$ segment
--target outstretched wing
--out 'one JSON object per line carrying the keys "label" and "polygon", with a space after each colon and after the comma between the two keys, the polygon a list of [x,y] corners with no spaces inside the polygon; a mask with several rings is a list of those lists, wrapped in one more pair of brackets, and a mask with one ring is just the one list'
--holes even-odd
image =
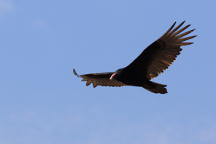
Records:
{"label": "outstretched wing", "polygon": [[114,72],[98,73],[94,73],[82,75],[78,75],[76,71],[74,70],[76,69],[73,69],[73,73],[77,76],[82,78],[82,81],[86,81],[86,86],[90,85],[92,82],[94,89],[97,86],[107,86],[118,87],[125,86],[127,85],[123,83],[114,79],[110,80],[110,78],[113,73]]}
{"label": "outstretched wing", "polygon": [[184,32],[190,25],[187,25],[183,27],[182,26],[185,22],[184,20],[182,23],[175,27],[176,22],[168,29],[166,33],[162,35],[159,39],[146,48],[132,63],[125,68],[125,71],[132,72],[132,73],[140,75],[145,76],[145,74],[148,79],[151,79],[157,76],[170,66],[172,63],[180,53],[182,49],[179,47],[192,44],[192,42],[184,42],[197,36],[192,36],[184,37],[186,36],[195,30],[196,29],[194,29]]}

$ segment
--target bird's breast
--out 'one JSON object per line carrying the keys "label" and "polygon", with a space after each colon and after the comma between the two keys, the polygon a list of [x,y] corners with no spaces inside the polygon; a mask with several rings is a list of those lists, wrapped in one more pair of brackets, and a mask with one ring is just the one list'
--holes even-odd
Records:
{"label": "bird's breast", "polygon": [[135,86],[142,86],[144,82],[145,83],[148,79],[143,75],[135,74],[132,74],[123,73],[119,74],[116,78],[117,80],[125,84]]}

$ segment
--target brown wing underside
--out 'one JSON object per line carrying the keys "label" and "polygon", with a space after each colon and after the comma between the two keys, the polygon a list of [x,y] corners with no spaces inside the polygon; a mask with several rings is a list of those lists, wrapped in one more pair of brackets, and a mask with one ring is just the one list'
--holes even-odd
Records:
{"label": "brown wing underside", "polygon": [[170,66],[172,63],[180,53],[180,51],[183,50],[179,47],[192,44],[192,42],[184,42],[197,36],[192,36],[184,37],[186,36],[195,30],[196,29],[194,29],[184,32],[190,25],[186,25],[186,26],[180,29],[180,28],[184,23],[185,21],[175,27],[175,23],[171,26],[169,30],[158,40],[156,42],[160,45],[158,48],[158,50],[154,55],[151,62],[148,67],[147,74],[148,78],[151,79],[157,76]]}
{"label": "brown wing underside", "polygon": [[94,88],[98,86],[105,86],[118,87],[125,86],[127,85],[119,81],[113,79],[111,80],[109,79],[113,73],[114,72],[100,73],[94,73],[82,75],[78,75],[74,69],[74,74],[77,75],[77,76],[82,78],[82,81],[86,81],[86,86],[91,85],[89,84],[93,84],[93,86]]}
{"label": "brown wing underside", "polygon": [[170,66],[172,63],[180,53],[182,49],[179,47],[192,44],[192,42],[184,42],[197,36],[192,36],[184,37],[186,36],[195,30],[195,29],[190,30],[185,32],[185,30],[191,25],[187,25],[182,28],[181,28],[185,21],[182,22],[182,23],[175,27],[176,22],[168,29],[166,33],[162,35],[159,39],[146,48],[129,66],[128,64],[128,69],[134,73],[137,73],[145,75],[149,79],[151,79],[157,76]]}

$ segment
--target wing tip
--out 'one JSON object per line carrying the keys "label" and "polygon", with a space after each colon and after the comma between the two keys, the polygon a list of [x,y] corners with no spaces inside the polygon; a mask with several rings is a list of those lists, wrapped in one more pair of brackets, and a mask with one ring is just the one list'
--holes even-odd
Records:
{"label": "wing tip", "polygon": [[80,75],[78,74],[74,68],[73,69],[73,74],[78,77],[80,77]]}

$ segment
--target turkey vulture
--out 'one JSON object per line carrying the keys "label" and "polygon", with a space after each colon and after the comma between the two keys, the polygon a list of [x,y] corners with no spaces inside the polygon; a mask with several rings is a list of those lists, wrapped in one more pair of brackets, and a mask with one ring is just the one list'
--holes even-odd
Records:
{"label": "turkey vulture", "polygon": [[194,42],[184,42],[197,36],[195,35],[189,36],[187,35],[196,30],[194,29],[188,31],[184,31],[191,25],[182,26],[186,22],[184,21],[175,27],[176,22],[157,40],[150,45],[131,63],[127,67],[121,68],[114,72],[99,73],[95,73],[80,75],[73,69],[73,73],[77,76],[82,78],[82,81],[86,81],[87,86],[92,83],[93,87],[100,86],[110,86],[114,87],[129,86],[135,86],[142,87],[154,93],[158,93],[163,94],[167,93],[166,85],[157,83],[149,80],[156,77],[171,65],[172,63],[180,53],[181,49],[181,46],[191,45]]}

